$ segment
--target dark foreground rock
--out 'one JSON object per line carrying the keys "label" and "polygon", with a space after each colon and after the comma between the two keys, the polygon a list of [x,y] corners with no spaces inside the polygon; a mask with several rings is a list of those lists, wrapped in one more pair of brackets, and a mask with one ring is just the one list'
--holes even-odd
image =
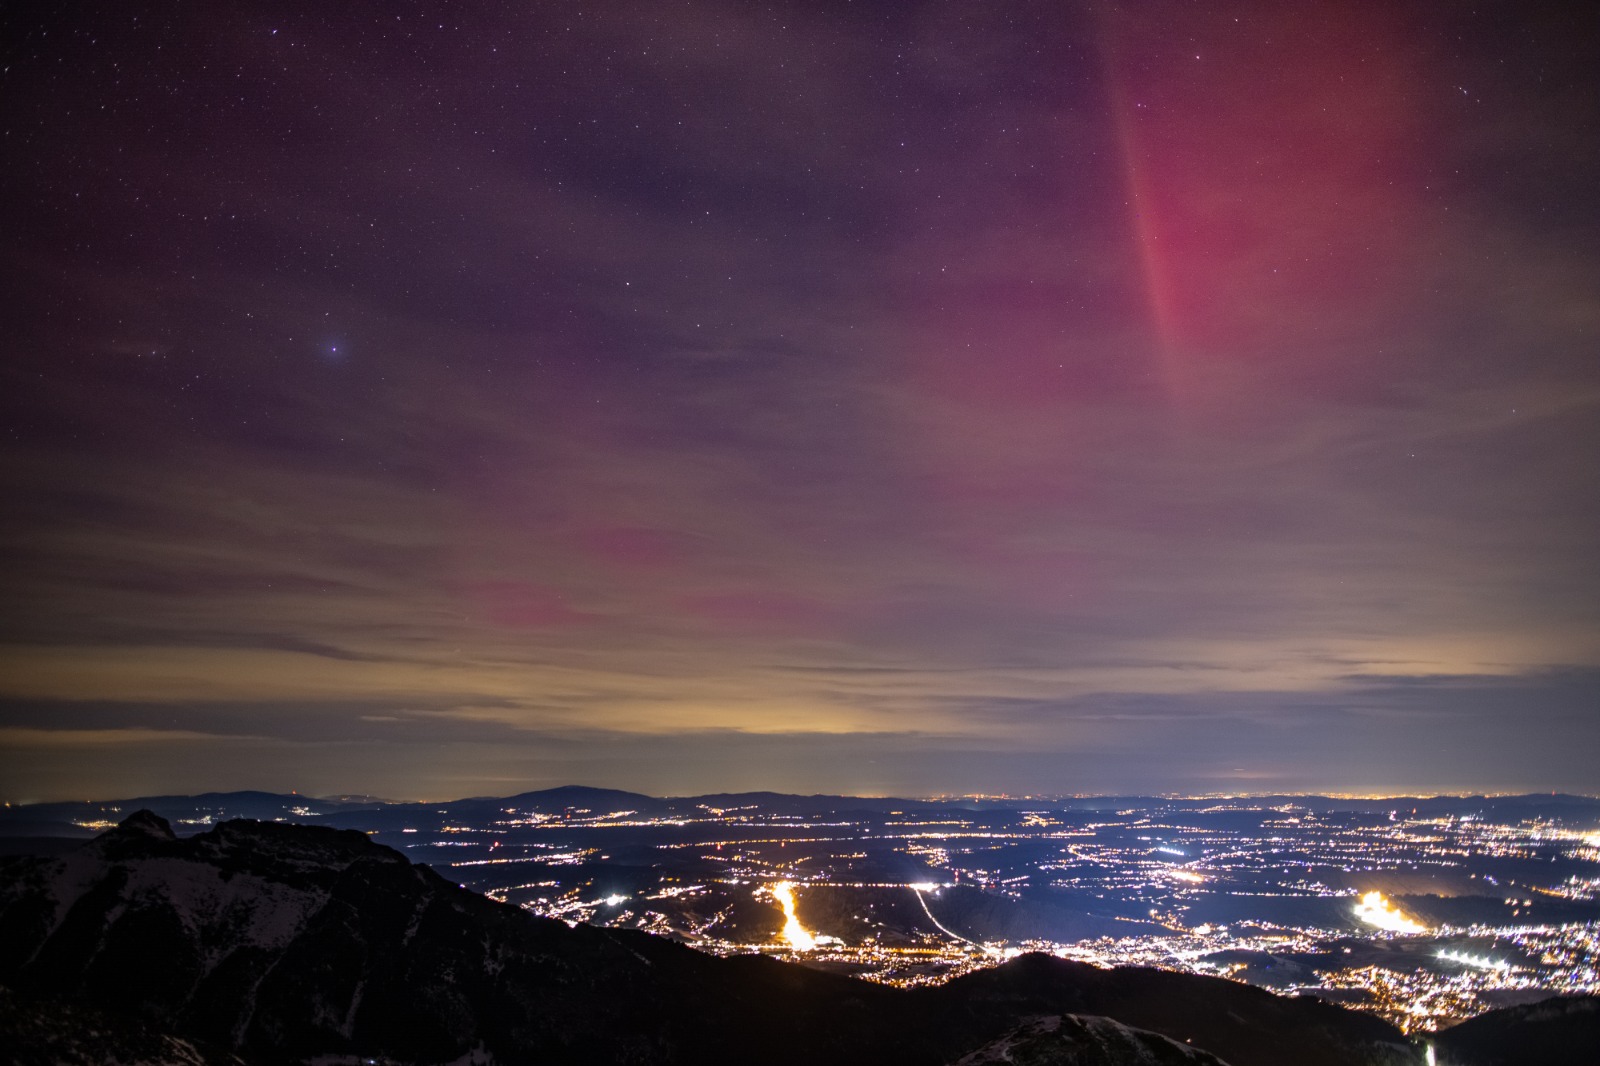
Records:
{"label": "dark foreground rock", "polygon": [[176,1036],[133,1017],[60,1002],[21,999],[6,989],[0,989],[0,1055],[11,1066],[233,1066],[245,1066],[238,1057]]}
{"label": "dark foreground rock", "polygon": [[168,1057],[101,1055],[101,1060],[211,1062],[221,1053],[253,1063],[635,1063],[639,1064],[804,1063],[944,1064],[1011,1038],[1037,1051],[1036,1062],[1128,1064],[1187,1060],[1149,1057],[1199,1049],[1233,1066],[1421,1064],[1420,1052],[1383,1021],[1311,1000],[1287,998],[1227,981],[1146,970],[1105,970],[1034,954],[935,989],[898,990],[752,956],[719,959],[645,933],[564,925],[468,892],[354,831],[247,821],[227,822],[195,837],[177,840],[166,823],[144,811],[67,855],[0,858],[0,981],[14,993],[0,1043],[21,1048],[25,1021],[91,1011],[105,1033],[125,1024],[138,1040],[178,1040]]}

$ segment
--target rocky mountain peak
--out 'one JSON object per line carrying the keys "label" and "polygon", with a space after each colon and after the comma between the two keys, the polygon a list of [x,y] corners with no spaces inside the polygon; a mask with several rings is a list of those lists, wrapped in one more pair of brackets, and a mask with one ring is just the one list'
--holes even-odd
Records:
{"label": "rocky mountain peak", "polygon": [[146,836],[162,840],[171,841],[176,839],[176,835],[168,821],[148,809],[140,809],[121,821],[112,833],[125,837]]}

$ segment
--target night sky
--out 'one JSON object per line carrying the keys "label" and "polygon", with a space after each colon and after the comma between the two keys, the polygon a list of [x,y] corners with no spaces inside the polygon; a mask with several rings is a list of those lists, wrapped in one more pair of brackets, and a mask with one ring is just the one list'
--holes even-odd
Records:
{"label": "night sky", "polygon": [[1600,8],[1523,3],[608,3],[19,3],[0,10],[0,415],[4,429],[0,646],[0,797],[12,801],[243,788],[447,799],[581,782],[672,795],[739,788],[913,795],[967,793],[1600,790]]}

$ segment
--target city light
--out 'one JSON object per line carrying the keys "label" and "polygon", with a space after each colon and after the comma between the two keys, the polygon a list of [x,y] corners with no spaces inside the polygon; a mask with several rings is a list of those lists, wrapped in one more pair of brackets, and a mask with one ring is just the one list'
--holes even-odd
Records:
{"label": "city light", "polygon": [[[470,829],[457,819],[395,839],[400,846],[494,898],[563,921],[643,930],[722,955],[759,951],[898,987],[937,985],[1030,951],[1105,967],[1148,966],[1260,984],[1282,994],[1320,995],[1380,1015],[1411,1034],[1438,1030],[1513,997],[1600,992],[1600,889],[1595,818],[1495,817],[1344,809],[1223,797],[1074,808],[1071,804],[1011,811],[963,807],[875,813],[849,808],[797,815],[751,803],[640,810],[509,811]],[[1449,923],[1436,925],[1384,895],[1425,881],[1454,884]],[[1072,940],[1032,926],[1034,916],[1067,903],[1078,915]],[[615,864],[656,871],[655,880],[618,891]],[[782,910],[782,923],[749,920],[751,891]],[[828,935],[802,925],[797,904],[801,891]],[[1255,964],[1253,958],[1295,956],[1294,968]]]}

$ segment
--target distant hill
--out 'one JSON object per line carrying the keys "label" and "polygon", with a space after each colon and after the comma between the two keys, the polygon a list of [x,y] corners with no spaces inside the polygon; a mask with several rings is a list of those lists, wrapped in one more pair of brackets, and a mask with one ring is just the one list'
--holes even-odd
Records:
{"label": "distant hill", "polygon": [[724,793],[675,798],[665,801],[676,809],[688,811],[706,807],[729,810],[744,807],[753,808],[756,812],[793,816],[838,815],[863,812],[877,814],[894,812],[917,813],[944,812],[960,808],[959,804],[928,800],[870,797],[853,797],[822,794],[802,795],[757,791],[740,793]]}
{"label": "distant hill", "polygon": [[149,796],[118,800],[56,802],[11,806],[0,809],[0,837],[35,836],[85,837],[93,832],[84,826],[116,822],[135,810],[148,810],[170,821],[197,824],[241,818],[264,820],[309,820],[348,806],[340,801],[258,791],[240,791],[179,795]]}
{"label": "distant hill", "polygon": [[522,810],[535,810],[553,813],[568,809],[588,809],[598,813],[608,813],[627,810],[653,810],[665,806],[665,801],[645,795],[628,791],[576,785],[571,785],[522,793],[502,799],[489,801],[501,806]]}
{"label": "distant hill", "polygon": [[1159,805],[1215,821],[1233,819],[1230,805],[1247,804],[1252,810],[1289,805],[1320,812],[1400,813],[1427,816],[1482,816],[1517,820],[1536,817],[1600,818],[1600,798],[1562,794],[1450,797],[1334,798],[1319,796],[1266,796],[1235,800],[1218,798],[1186,799],[1129,796],[936,800],[825,795],[796,795],[763,791],[662,798],[621,790],[569,785],[499,797],[473,797],[447,801],[395,802],[360,796],[319,797],[251,791],[137,797],[117,800],[57,802],[0,807],[0,837],[86,836],[85,825],[113,822],[135,810],[148,809],[180,825],[204,825],[235,818],[316,822],[351,828],[383,830],[436,827],[453,818],[475,818],[505,810],[556,815],[571,810],[588,810],[598,815],[629,809],[648,816],[680,814],[686,817],[704,817],[706,807],[727,810],[748,807],[753,815],[799,817],[847,817],[854,814],[961,815],[1040,809],[1087,812]]}
{"label": "distant hill", "polygon": [[[1031,1061],[1129,1066],[1155,1062],[1228,1063],[1232,1066],[1420,1064],[1420,1050],[1383,1021],[1311,1000],[1285,998],[1223,980],[1143,970],[1102,970],[1037,954],[931,989],[900,990],[755,957],[715,958],[645,933],[565,925],[465,891],[355,831],[236,820],[184,839],[154,813],[139,812],[67,855],[0,858],[0,980],[20,1008],[0,1011],[0,1042],[20,1061],[67,1061],[74,1017],[94,1016],[94,1032],[194,1050],[162,1061],[214,1062],[233,1054],[248,1063],[346,1062],[415,1063],[866,1063],[934,1066],[982,1053],[1004,1040],[1059,1055]],[[103,1043],[85,1054],[138,1062]],[[1077,1040],[1079,1058],[1061,1057],[1069,1040]],[[1213,1056],[1170,1057],[1191,1047]]]}

